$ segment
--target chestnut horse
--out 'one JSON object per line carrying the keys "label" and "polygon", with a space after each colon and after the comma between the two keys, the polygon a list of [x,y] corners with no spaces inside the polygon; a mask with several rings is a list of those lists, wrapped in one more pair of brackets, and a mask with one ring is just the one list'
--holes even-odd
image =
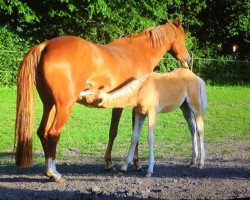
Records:
{"label": "chestnut horse", "polygon": [[[58,182],[64,181],[61,174],[56,169],[56,149],[62,129],[69,117],[73,106],[78,99],[79,93],[83,90],[88,87],[89,80],[97,80],[95,87],[99,89],[105,88],[110,91],[122,86],[129,81],[152,71],[166,52],[170,50],[179,61],[184,65],[191,60],[185,44],[185,34],[179,18],[175,24],[168,20],[165,24],[145,30],[140,33],[118,39],[106,45],[95,44],[78,37],[70,36],[64,36],[55,38],[44,42],[30,49],[19,66],[17,81],[17,106],[15,130],[16,158],[16,165],[20,167],[26,167],[32,165],[32,146],[34,115],[34,84],[43,104],[43,115],[37,133],[41,141],[45,155],[46,169],[45,174]],[[106,151],[105,158],[108,166],[112,166],[111,159],[111,151],[114,139],[116,136],[122,109],[113,109],[108,146]],[[139,155],[135,153],[135,161]],[[86,102],[79,102],[86,105]]]}
{"label": "chestnut horse", "polygon": [[[148,118],[148,142],[150,150],[148,172],[149,177],[153,173],[154,163],[155,165],[154,156],[154,132],[156,120],[156,114],[160,112],[165,113],[170,112],[176,108],[180,107],[187,122],[192,136],[192,141],[193,151],[191,163],[192,166],[197,166],[201,168],[204,166],[205,153],[203,137],[204,131],[204,125],[202,116],[205,112],[207,107],[206,90],[205,82],[188,69],[179,68],[171,72],[164,74],[152,73],[145,75],[140,78],[129,83],[125,86],[117,90],[110,93],[106,93],[102,91],[95,91],[95,89],[89,91],[89,96],[84,94],[84,98],[88,98],[93,97],[89,101],[97,106],[108,108],[116,108],[132,107],[135,111],[135,124],[132,136],[131,143],[127,159],[120,170],[127,171],[127,167],[132,161],[136,145],[138,143],[142,126],[146,115]],[[196,133],[198,132],[200,147],[200,158],[199,163],[197,163],[198,151],[197,138]],[[79,94],[82,98],[82,93]]]}

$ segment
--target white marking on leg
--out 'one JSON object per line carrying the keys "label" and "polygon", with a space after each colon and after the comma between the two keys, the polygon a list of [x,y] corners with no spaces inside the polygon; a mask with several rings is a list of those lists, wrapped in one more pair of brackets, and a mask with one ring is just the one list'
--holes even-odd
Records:
{"label": "white marking on leg", "polygon": [[131,143],[128,154],[126,161],[124,163],[121,168],[122,171],[127,171],[128,166],[133,160],[133,158],[135,150],[136,145],[139,140],[141,130],[145,117],[143,116],[141,116],[137,114],[135,114],[135,122],[134,129],[132,134]]}
{"label": "white marking on leg", "polygon": [[204,145],[203,136],[201,136],[200,139],[200,153],[201,151],[200,160],[200,166],[203,167],[204,166],[205,156],[205,149]]}
{"label": "white marking on leg", "polygon": [[188,124],[189,129],[191,134],[192,140],[192,156],[191,163],[189,164],[193,165],[197,163],[196,162],[198,157],[198,151],[197,136],[196,123],[194,119],[193,115],[191,111],[190,105],[188,103],[188,99],[181,107],[181,109],[183,113],[183,115]]}
{"label": "white marking on leg", "polygon": [[52,158],[48,158],[47,163],[47,170],[46,174],[50,177],[52,177],[56,180],[59,180],[62,176],[63,175],[59,173],[56,169],[56,162],[55,158],[54,161]]}
{"label": "white marking on leg", "polygon": [[153,173],[154,163],[155,165],[154,154],[154,131],[152,130],[150,130],[148,136],[149,152],[149,163],[148,170],[147,172],[152,174]]}
{"label": "white marking on leg", "polygon": [[154,157],[154,133],[156,117],[156,112],[153,110],[152,110],[148,112],[148,136],[149,152],[149,161],[148,170],[147,172],[151,174],[153,174],[153,170],[155,162]]}
{"label": "white marking on leg", "polygon": [[204,125],[202,117],[199,115],[200,116],[196,116],[197,130],[199,135],[200,147],[200,164],[199,162],[201,169],[204,165],[205,155],[205,150],[203,137],[204,131]]}
{"label": "white marking on leg", "polygon": [[190,164],[196,164],[196,163],[198,156],[198,148],[197,139],[197,135],[196,131],[195,131],[191,133],[192,135],[192,163]]}

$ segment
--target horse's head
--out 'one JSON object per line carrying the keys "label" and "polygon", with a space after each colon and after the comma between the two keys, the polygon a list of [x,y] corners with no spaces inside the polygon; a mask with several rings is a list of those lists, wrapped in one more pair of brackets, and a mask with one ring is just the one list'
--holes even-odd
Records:
{"label": "horse's head", "polygon": [[[189,62],[191,61],[191,58],[186,46],[185,39],[186,41],[186,36],[183,28],[180,21],[180,18],[179,18],[175,21],[177,22],[173,24],[171,24],[175,26],[175,37],[171,45],[171,50],[168,52],[170,53],[177,59],[181,62],[183,66],[187,67]],[[168,23],[171,23],[169,20]]]}

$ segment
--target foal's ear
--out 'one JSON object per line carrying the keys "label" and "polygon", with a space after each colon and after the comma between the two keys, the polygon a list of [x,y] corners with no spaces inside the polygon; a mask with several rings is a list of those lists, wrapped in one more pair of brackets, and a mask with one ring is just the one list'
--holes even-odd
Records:
{"label": "foal's ear", "polygon": [[175,24],[176,24],[177,27],[180,27],[181,23],[180,17],[178,17]]}

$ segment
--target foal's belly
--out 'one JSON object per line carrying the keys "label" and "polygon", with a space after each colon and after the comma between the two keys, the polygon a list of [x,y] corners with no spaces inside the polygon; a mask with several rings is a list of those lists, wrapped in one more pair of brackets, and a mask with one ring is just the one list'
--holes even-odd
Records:
{"label": "foal's belly", "polygon": [[172,111],[178,107],[174,105],[167,105],[169,106],[159,107],[158,109],[158,113],[167,113]]}

